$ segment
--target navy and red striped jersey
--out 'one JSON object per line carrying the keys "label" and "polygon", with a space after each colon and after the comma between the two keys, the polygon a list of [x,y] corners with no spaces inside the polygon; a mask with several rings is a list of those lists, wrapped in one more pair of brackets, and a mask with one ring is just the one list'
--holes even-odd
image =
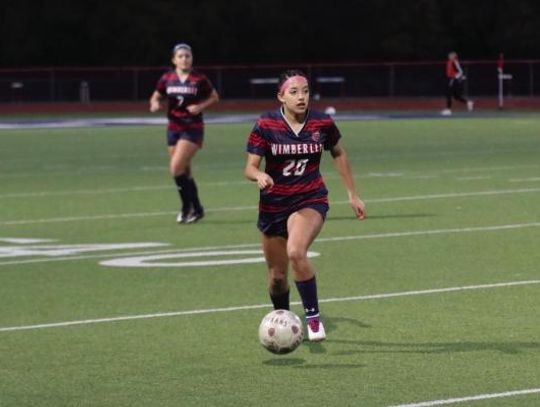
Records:
{"label": "navy and red striped jersey", "polygon": [[155,90],[168,99],[168,106],[167,115],[169,123],[169,129],[181,131],[192,129],[202,129],[203,125],[203,120],[202,113],[193,116],[186,108],[187,106],[200,103],[209,97],[214,88],[209,79],[203,74],[193,70],[186,79],[185,81],[181,81],[175,69],[171,69],[162,75],[158,81]]}
{"label": "navy and red striped jersey", "polygon": [[328,203],[328,193],[319,170],[321,157],[323,150],[329,150],[336,145],[341,136],[339,131],[331,117],[326,114],[314,111],[308,111],[304,125],[299,133],[295,134],[285,119],[280,109],[262,115],[257,121],[248,139],[247,152],[265,158],[265,172],[273,178],[274,184],[271,188],[261,191],[259,209],[264,212],[274,212],[291,211],[297,206],[306,202],[315,203]]}

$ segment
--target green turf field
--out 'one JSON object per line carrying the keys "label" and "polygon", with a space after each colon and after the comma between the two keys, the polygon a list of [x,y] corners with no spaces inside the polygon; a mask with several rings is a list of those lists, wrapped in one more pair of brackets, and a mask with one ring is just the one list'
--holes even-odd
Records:
{"label": "green turf field", "polygon": [[0,406],[388,406],[527,390],[531,393],[459,403],[474,406],[540,406],[540,116],[349,122],[339,123],[361,195],[368,203],[368,220],[355,222],[329,155],[324,157],[323,172],[330,190],[331,210],[319,240],[312,245],[321,301],[329,340],[317,345],[305,343],[291,355],[274,356],[258,345],[257,324],[268,310],[264,263],[188,265],[184,263],[258,258],[259,236],[255,227],[257,187],[243,179],[244,144],[251,125],[208,125],[205,147],[196,160],[195,173],[207,215],[199,225],[175,225],[178,198],[168,175],[163,127],[126,127],[87,129],[1,131],[0,140]]}

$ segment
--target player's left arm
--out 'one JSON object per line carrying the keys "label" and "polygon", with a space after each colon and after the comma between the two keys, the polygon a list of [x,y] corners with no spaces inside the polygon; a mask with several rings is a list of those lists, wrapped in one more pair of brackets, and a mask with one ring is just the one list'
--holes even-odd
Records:
{"label": "player's left arm", "polygon": [[187,110],[194,115],[201,113],[202,112],[210,106],[218,102],[219,100],[219,96],[216,90],[214,88],[211,92],[209,97],[203,101],[197,104],[187,106]]}
{"label": "player's left arm", "polygon": [[356,189],[352,172],[346,151],[338,142],[329,150],[334,160],[334,164],[340,175],[347,191],[349,202],[353,211],[358,219],[361,220],[365,219],[366,215],[366,205],[358,196]]}
{"label": "player's left arm", "polygon": [[464,80],[466,80],[466,77],[459,61],[456,59],[454,62],[455,70],[456,68],[457,72],[455,76],[455,78],[461,81]]}
{"label": "player's left arm", "polygon": [[196,115],[202,112],[212,105],[219,101],[219,94],[207,78],[202,81],[199,90],[203,95],[208,93],[208,97],[196,104],[191,105],[186,108],[191,114]]}

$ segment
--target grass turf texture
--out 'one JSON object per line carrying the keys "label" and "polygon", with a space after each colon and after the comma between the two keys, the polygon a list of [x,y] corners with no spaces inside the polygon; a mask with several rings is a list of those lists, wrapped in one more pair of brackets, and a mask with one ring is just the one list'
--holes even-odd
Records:
{"label": "grass turf texture", "polygon": [[[540,285],[532,285],[321,304],[329,340],[319,345],[306,343],[289,356],[274,356],[258,346],[257,327],[267,308],[0,333],[0,406],[238,406],[311,405],[376,406],[477,395],[540,387]],[[258,193],[255,185],[243,180],[244,144],[251,125],[208,126],[205,147],[195,161],[194,171],[208,216],[198,225],[179,226],[174,223],[178,200],[168,175],[163,127],[4,131],[0,133],[0,237],[56,239],[52,244],[163,242],[171,246],[157,249],[120,250],[115,253],[259,243],[255,224]],[[540,117],[348,122],[339,124],[362,197],[368,201],[368,221],[356,223],[345,201],[345,193],[327,153],[323,160],[323,174],[331,193],[331,211],[320,238],[325,238],[531,223],[540,221]],[[45,256],[0,258],[0,327],[267,303],[264,264],[172,268],[115,268],[98,265],[106,257],[57,260]],[[538,279],[540,227],[517,229],[315,242],[311,249],[322,254],[314,259],[321,299]],[[469,403],[476,406],[537,406],[538,394]],[[478,191],[522,191],[475,196]],[[417,197],[384,202],[382,198]],[[31,259],[52,261],[13,264]],[[446,198],[428,197],[448,193]]]}

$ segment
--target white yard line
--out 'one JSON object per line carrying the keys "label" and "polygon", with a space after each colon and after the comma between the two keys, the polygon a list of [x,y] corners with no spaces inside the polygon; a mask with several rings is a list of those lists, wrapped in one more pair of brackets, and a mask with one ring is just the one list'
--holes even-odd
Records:
{"label": "white yard line", "polygon": [[[201,309],[171,312],[154,313],[150,314],[128,315],[112,317],[78,320],[27,325],[0,327],[0,332],[8,332],[41,329],[64,327],[78,325],[87,325],[92,324],[156,318],[210,314],[267,308],[270,308],[270,304],[256,304],[252,305],[246,305],[218,308]],[[513,281],[509,282],[440,288],[379,294],[354,296],[355,297],[342,297],[323,299],[320,300],[321,303],[360,301],[400,297],[424,295],[452,292],[478,290],[529,285],[540,284],[540,280],[529,280],[527,281]],[[292,302],[291,305],[300,305],[300,302]]]}
{"label": "white yard line", "polygon": [[164,254],[170,254],[190,252],[197,252],[215,250],[222,250],[248,248],[257,248],[261,246],[259,243],[251,243],[249,244],[226,245],[220,246],[211,246],[195,248],[181,248],[149,251],[135,252],[115,253],[87,255],[75,256],[68,256],[49,258],[42,258],[22,260],[17,260],[0,262],[0,266],[51,262],[60,261],[68,261],[94,259],[99,259],[141,256],[148,256]]}
{"label": "white yard line", "polygon": [[[138,191],[169,189],[173,188],[172,183],[171,185],[153,186],[143,186],[127,188],[116,188],[91,190],[43,191],[0,194],[0,199],[5,198],[14,198],[37,197],[62,195],[83,194],[120,193]],[[390,176],[398,174],[409,179],[430,179],[440,177],[435,174],[454,173],[460,173],[490,171],[502,171],[515,169],[532,168],[538,168],[540,165],[529,165],[503,166],[482,167],[453,169],[434,171],[427,173],[420,173],[413,171],[404,170],[389,172]],[[201,185],[219,185],[223,186],[243,184],[250,184],[250,182],[244,181],[217,181],[215,182],[200,182]],[[166,172],[169,168],[160,166],[150,167],[146,166],[139,169],[143,171],[159,171]],[[509,181],[514,182],[523,182],[527,180],[535,181],[540,179],[540,178],[524,178]],[[69,170],[71,171],[54,172],[55,175],[62,174],[66,174],[70,175],[74,174],[78,170]],[[1,174],[0,178],[19,176],[16,174]],[[329,179],[338,178],[336,174],[329,174],[323,177]],[[369,178],[375,176],[372,174],[366,174],[357,176],[360,178]],[[99,167],[100,170],[111,169],[113,167]],[[472,179],[480,179],[483,177],[469,177]],[[47,174],[54,174],[52,172]]]}
{"label": "white yard line", "polygon": [[54,242],[57,240],[53,239],[43,239],[23,238],[0,238],[0,242],[4,242],[14,244],[27,244],[46,243]]}
{"label": "white yard line", "polygon": [[126,218],[146,217],[161,216],[169,216],[178,213],[176,212],[164,212],[155,212],[133,213],[102,215],[86,216],[55,218],[51,218],[28,220],[1,221],[0,225],[21,225],[30,224],[53,223],[88,221],[97,220],[119,219]]}
{"label": "white yard line", "polygon": [[540,181],[540,177],[529,177],[527,178],[515,178],[509,179],[509,182],[515,183],[524,182],[535,182]]}
{"label": "white yard line", "polygon": [[494,171],[503,171],[517,169],[532,168],[536,168],[540,167],[540,164],[525,164],[521,165],[510,165],[502,166],[480,167],[476,167],[449,169],[434,171],[432,172],[441,173],[450,173],[471,172]]}
{"label": "white yard line", "polygon": [[[380,198],[370,199],[364,200],[368,203],[378,203],[391,202],[404,201],[427,200],[436,199],[455,198],[466,197],[485,196],[500,195],[524,193],[531,193],[540,192],[540,188],[522,188],[520,189],[496,190],[478,191],[458,193],[447,193],[423,195],[407,196],[398,197]],[[338,201],[333,204],[339,204],[348,203],[348,201]]]}
{"label": "white yard line", "polygon": [[[525,228],[540,227],[540,222],[527,223],[481,226],[461,228],[439,229],[397,232],[392,232],[373,234],[329,237],[325,237],[317,238],[314,243],[340,242],[343,241],[409,237],[416,236],[437,235],[495,231],[521,229]],[[148,255],[168,254],[214,250],[220,250],[249,248],[260,247],[260,243],[241,244],[187,248],[159,250],[160,251],[129,252],[125,253],[85,255],[79,256],[68,256],[52,258],[42,258],[22,260],[15,260],[0,262],[0,266],[51,262],[58,261],[64,261],[83,260],[96,258],[125,257]]]}
{"label": "white yard line", "polygon": [[[99,189],[77,190],[49,191],[26,192],[22,193],[12,193],[0,194],[0,199],[41,197],[56,196],[88,195],[109,194],[132,192],[138,192],[162,190],[174,190],[174,184],[171,184],[166,185],[133,187],[125,188],[113,188]],[[250,185],[252,184],[248,181],[218,181],[214,182],[201,182],[200,185],[213,186]]]}
{"label": "white yard line", "polygon": [[146,186],[125,188],[121,188],[78,190],[48,191],[43,191],[19,193],[12,193],[0,194],[0,199],[17,198],[27,198],[38,197],[59,196],[86,195],[91,195],[115,193],[133,192],[150,191],[159,190],[174,189],[172,183],[171,185],[153,186]]}
{"label": "white yard line", "polygon": [[510,391],[499,393],[486,394],[482,394],[474,396],[455,398],[440,400],[429,401],[414,403],[394,405],[389,407],[427,407],[453,404],[471,401],[477,401],[484,400],[507,397],[512,397],[531,394],[540,393],[540,388],[534,388],[522,390]]}
{"label": "white yard line", "polygon": [[506,230],[519,229],[533,227],[540,227],[540,222],[534,222],[530,223],[485,226],[460,228],[440,229],[400,232],[393,232],[369,235],[344,236],[323,238],[318,239],[313,243],[324,242],[371,239],[384,238],[405,237],[429,235],[452,234],[478,232],[493,231]]}
{"label": "white yard line", "polygon": [[[381,198],[366,199],[366,203],[378,203],[425,200],[484,196],[503,195],[525,193],[533,193],[540,192],[540,188],[527,188],[500,190],[493,190],[456,193],[446,193],[422,195],[404,196]],[[82,216],[78,216],[58,218],[52,218],[25,220],[12,220],[0,221],[0,225],[18,225],[48,223],[56,223],[86,221],[128,218],[164,216],[170,216],[177,213],[170,211],[163,211],[161,212],[153,212],[131,213],[103,215]],[[208,208],[206,212],[223,212],[251,210],[257,209],[254,204],[249,206],[228,207],[214,208]],[[335,201],[330,204],[338,205],[348,204],[348,201]]]}
{"label": "white yard line", "polygon": [[456,180],[461,181],[470,181],[483,180],[490,179],[493,177],[489,176],[468,176],[466,177],[456,177]]}
{"label": "white yard line", "polygon": [[413,176],[415,175],[410,176],[406,176],[407,179],[433,179],[440,178],[440,175],[435,175],[431,174],[433,175],[419,175]]}

